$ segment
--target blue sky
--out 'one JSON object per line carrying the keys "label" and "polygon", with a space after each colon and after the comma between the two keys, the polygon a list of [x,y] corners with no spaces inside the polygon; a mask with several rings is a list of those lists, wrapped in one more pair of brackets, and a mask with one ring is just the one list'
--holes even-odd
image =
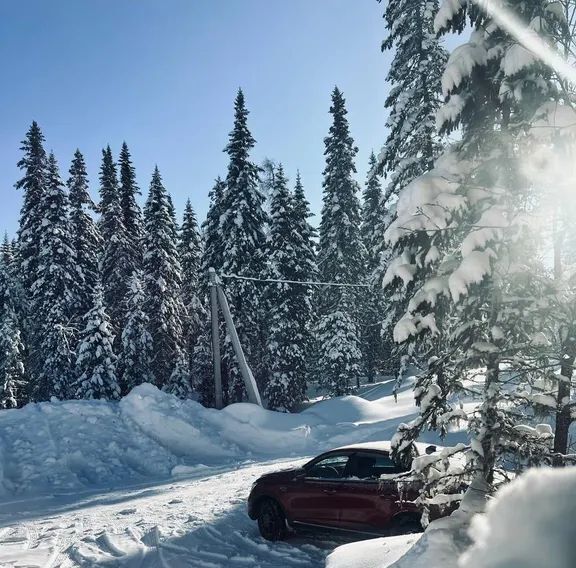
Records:
{"label": "blue sky", "polygon": [[390,55],[380,53],[380,43],[384,36],[383,6],[375,0],[102,0],[19,0],[0,2],[0,60],[2,69],[0,151],[0,230],[15,233],[22,195],[12,186],[20,176],[17,166],[20,142],[32,120],[37,120],[45,133],[47,149],[55,152],[65,179],[74,149],[78,146],[88,161],[92,195],[97,195],[97,176],[102,147],[109,143],[117,156],[123,139],[128,143],[135,163],[139,185],[145,193],[156,162],[180,212],[189,196],[201,220],[206,212],[208,192],[216,175],[225,176],[227,160],[222,150],[232,125],[234,96],[239,85],[244,89],[250,114],[249,124],[257,143],[253,156],[256,162],[268,157],[282,162],[293,180],[298,167],[314,211],[320,210],[324,139],[330,125],[330,92],[337,84],[346,96],[352,133],[360,150],[357,161],[358,179],[363,184],[370,149],[378,150],[385,137],[385,77]]}

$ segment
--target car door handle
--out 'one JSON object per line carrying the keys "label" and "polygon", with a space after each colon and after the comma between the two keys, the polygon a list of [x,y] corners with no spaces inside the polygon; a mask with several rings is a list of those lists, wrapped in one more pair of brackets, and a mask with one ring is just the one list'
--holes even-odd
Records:
{"label": "car door handle", "polygon": [[322,492],[326,494],[332,495],[332,494],[336,493],[336,490],[334,489],[323,489]]}

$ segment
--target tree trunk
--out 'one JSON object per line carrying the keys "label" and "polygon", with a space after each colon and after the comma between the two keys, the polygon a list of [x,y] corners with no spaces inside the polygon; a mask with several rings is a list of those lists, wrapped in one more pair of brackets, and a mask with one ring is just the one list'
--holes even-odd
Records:
{"label": "tree trunk", "polygon": [[569,430],[572,421],[570,403],[572,375],[573,375],[573,366],[576,354],[576,343],[575,330],[571,327],[566,338],[563,343],[563,348],[561,368],[561,379],[558,386],[557,401],[557,409],[555,419],[555,429],[553,465],[558,467],[564,465],[562,456],[568,454]]}

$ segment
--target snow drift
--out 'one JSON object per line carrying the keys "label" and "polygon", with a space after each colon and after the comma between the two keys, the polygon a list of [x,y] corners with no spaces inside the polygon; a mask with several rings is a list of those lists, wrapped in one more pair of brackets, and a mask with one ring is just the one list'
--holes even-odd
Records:
{"label": "snow drift", "polygon": [[562,470],[540,469],[531,470],[502,489],[487,507],[486,514],[475,517],[469,531],[474,543],[461,559],[459,564],[460,568],[494,568],[511,567],[534,568],[573,568],[576,564],[576,526],[574,522],[576,515],[576,467],[571,467]]}
{"label": "snow drift", "polygon": [[189,473],[203,466],[234,464],[255,459],[312,455],[334,447],[356,442],[391,439],[399,423],[416,414],[410,389],[399,394],[397,403],[390,392],[390,385],[377,387],[364,395],[373,400],[350,396],[320,402],[299,414],[282,414],[244,403],[232,405],[223,410],[208,409],[193,401],[182,401],[147,384],[137,387],[119,402],[93,401],[71,401],[30,404],[21,409],[0,411],[0,497],[68,492],[86,488],[114,487]]}

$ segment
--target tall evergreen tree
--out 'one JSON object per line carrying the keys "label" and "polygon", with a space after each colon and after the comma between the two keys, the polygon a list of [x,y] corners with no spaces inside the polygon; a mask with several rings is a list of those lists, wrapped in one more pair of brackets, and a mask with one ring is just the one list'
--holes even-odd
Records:
{"label": "tall evergreen tree", "polygon": [[[358,284],[363,277],[366,253],[360,234],[361,218],[360,205],[357,194],[359,188],[352,175],[356,172],[354,161],[357,150],[350,134],[344,97],[336,86],[332,94],[332,104],[330,109],[333,119],[329,134],[325,139],[326,166],[324,170],[322,217],[320,227],[320,242],[318,263],[321,281],[342,284]],[[348,392],[350,376],[359,380],[360,376],[356,369],[356,347],[360,345],[357,322],[352,316],[353,295],[359,301],[358,294],[345,287],[332,286],[322,289],[319,299],[321,319],[316,330],[316,340],[319,344],[318,371],[321,382],[334,394]],[[332,362],[327,354],[335,347],[332,343],[336,337],[343,340],[342,349],[331,351],[338,356]],[[350,324],[349,329],[342,336],[342,326]],[[332,384],[337,380],[343,381],[341,385]],[[345,352],[346,345],[350,348],[350,353]],[[329,333],[338,334],[333,339]],[[344,372],[346,368],[349,373],[347,378]]]}
{"label": "tall evergreen tree", "polygon": [[137,202],[137,197],[140,193],[136,180],[135,171],[127,144],[123,142],[118,161],[120,173],[120,184],[119,189],[122,214],[122,221],[125,231],[125,238],[122,264],[121,269],[128,281],[134,271],[141,269],[142,261],[142,216],[140,208]]}
{"label": "tall evergreen tree", "polygon": [[78,276],[76,283],[76,320],[80,320],[90,308],[92,303],[92,294],[99,277],[99,270],[98,261],[102,243],[100,234],[91,214],[95,210],[95,206],[90,196],[88,188],[88,180],[84,158],[80,151],[76,150],[69,172],[70,176],[67,183],[69,193],[70,211],[70,228],[75,256],[75,263]]}
{"label": "tall evergreen tree", "polygon": [[[0,260],[0,408],[14,408],[26,402],[28,394],[27,379],[24,366],[25,356],[25,351],[20,329],[21,324],[14,308],[14,272],[11,262],[10,248],[4,248]],[[10,242],[5,239],[5,244]]]}
{"label": "tall evergreen tree", "polygon": [[[264,198],[259,189],[259,168],[249,159],[249,154],[255,143],[247,125],[248,112],[242,90],[239,90],[235,102],[235,115],[234,126],[229,136],[229,142],[225,149],[230,158],[225,191],[222,202],[222,215],[220,223],[220,231],[223,244],[222,257],[222,269],[223,273],[251,277],[258,277],[262,274],[265,239],[264,229],[266,222],[266,216],[263,208]],[[239,337],[248,362],[252,366],[258,381],[260,377],[259,368],[264,348],[262,333],[261,290],[251,282],[240,280],[229,280],[227,284],[227,291]],[[231,401],[241,401],[245,395],[244,385],[230,348],[230,343],[226,342],[226,359],[230,374],[228,388]]]}
{"label": "tall evergreen tree", "polygon": [[208,290],[207,279],[207,275],[209,268],[214,268],[217,273],[221,271],[223,260],[222,256],[224,247],[223,236],[220,225],[223,212],[223,200],[226,189],[226,183],[218,177],[209,193],[210,202],[207,215],[201,227],[203,247],[200,270],[201,274],[200,283],[200,287],[202,291],[202,296],[207,296]]}
{"label": "tall evergreen tree", "polygon": [[362,319],[361,326],[363,351],[365,358],[365,364],[368,380],[372,383],[376,374],[384,365],[384,358],[389,359],[390,351],[390,345],[381,335],[381,314],[385,305],[383,295],[378,281],[374,280],[374,274],[380,263],[382,251],[382,235],[380,229],[382,222],[386,219],[383,200],[382,189],[378,173],[376,157],[372,151],[369,161],[369,168],[365,188],[363,194],[361,235],[366,251],[366,281],[372,286],[367,292],[362,303]]}
{"label": "tall evergreen tree", "polygon": [[15,247],[15,243],[9,239],[8,234],[5,232],[3,241],[0,247],[0,259],[4,264],[4,265],[9,267],[13,265],[15,258],[16,252]]}
{"label": "tall evergreen tree", "polygon": [[154,352],[152,367],[158,386],[162,387],[168,383],[176,361],[181,357],[184,344],[183,323],[185,316],[185,307],[182,301],[181,284],[181,266],[178,258],[177,241],[177,225],[171,200],[163,184],[157,166],[154,171],[144,212],[144,282],[147,297],[145,307],[150,323],[150,331],[153,340]]}
{"label": "tall evergreen tree", "polygon": [[[269,408],[290,411],[303,401],[306,393],[307,349],[310,344],[309,330],[312,308],[309,287],[277,282],[272,282],[267,285],[265,296],[268,316],[267,320],[269,332],[267,345],[268,379],[265,390]],[[295,210],[295,200],[288,188],[281,163],[275,170],[274,181],[270,197],[270,231],[267,246],[267,263],[266,276],[272,280],[310,280],[315,272],[315,264],[310,241],[305,241],[300,230],[307,222],[306,217],[296,217],[297,213],[301,215],[302,202],[299,201],[300,211]],[[307,314],[309,321],[302,321]],[[300,179],[297,184],[301,187]]]}
{"label": "tall evergreen tree", "polygon": [[[407,289],[410,297],[406,312],[393,331],[398,342],[424,342],[428,336],[442,334],[447,340],[418,382],[415,393],[422,415],[408,427],[402,428],[395,440],[395,451],[404,451],[423,428],[432,427],[443,432],[452,420],[464,417],[456,402],[459,394],[470,391],[465,383],[477,369],[484,369],[477,406],[467,422],[471,439],[469,465],[490,484],[500,463],[514,461],[520,468],[547,451],[541,437],[530,434],[534,429],[521,427],[532,421],[527,394],[550,363],[539,336],[546,325],[548,286],[536,236],[523,220],[534,215],[540,198],[530,177],[522,173],[527,156],[523,138],[540,106],[557,95],[548,69],[528,52],[481,5],[445,3],[435,19],[438,31],[461,31],[468,17],[474,28],[469,41],[451,54],[442,82],[447,101],[439,114],[439,124],[446,133],[461,128],[463,139],[436,161],[435,168],[414,180],[403,189],[397,206],[398,216],[386,233],[395,250],[383,283]],[[521,21],[538,21],[543,30],[554,30],[554,15],[546,11],[544,0],[509,1],[502,5]]]}
{"label": "tall evergreen tree", "polygon": [[441,80],[447,59],[447,54],[436,35],[434,28],[434,17],[438,10],[438,0],[400,0],[387,3],[384,16],[389,34],[382,44],[382,50],[395,50],[387,78],[391,88],[385,103],[390,112],[386,126],[389,133],[379,158],[379,169],[390,179],[384,200],[387,204],[391,195],[397,196],[399,191],[412,180],[433,167],[434,161],[441,151],[443,146],[435,125],[436,113],[441,103]]}
{"label": "tall evergreen tree", "polygon": [[122,349],[118,359],[116,370],[119,377],[123,393],[126,393],[139,384],[146,383],[156,384],[156,380],[152,372],[153,342],[149,329],[149,319],[144,310],[146,296],[143,285],[143,276],[141,271],[136,271],[131,278],[126,303],[127,309],[126,324],[122,332],[121,344]]}
{"label": "tall evergreen tree", "polygon": [[379,250],[380,244],[378,232],[378,228],[381,222],[382,208],[382,189],[377,168],[376,157],[372,151],[369,160],[369,168],[365,188],[363,192],[362,207],[361,236],[367,253],[366,260],[367,271],[369,275],[375,270],[379,262]]}
{"label": "tall evergreen tree", "polygon": [[[358,283],[364,273],[365,251],[360,235],[361,217],[357,183],[352,177],[356,171],[354,160],[357,150],[350,134],[344,96],[336,86],[332,94],[332,104],[330,109],[333,119],[329,134],[324,140],[325,148],[326,166],[324,170],[322,215],[319,232],[320,238],[319,261],[320,277],[322,281],[341,283]],[[334,287],[322,292],[323,312],[338,304],[342,292],[341,288]]]}
{"label": "tall evergreen tree", "polygon": [[[434,17],[438,10],[438,0],[401,0],[387,3],[384,17],[389,34],[382,44],[382,51],[395,50],[387,78],[391,86],[385,105],[390,111],[387,122],[388,136],[378,159],[378,169],[388,180],[382,200],[382,211],[380,215],[380,224],[376,227],[373,253],[380,263],[373,268],[373,284],[379,288],[392,255],[383,235],[394,218],[394,204],[401,189],[418,176],[431,169],[444,144],[436,126],[436,115],[442,101],[441,78],[448,56],[434,30]],[[382,312],[382,338],[388,352],[392,343],[392,322],[398,319],[406,309],[405,294],[388,290],[385,294]],[[393,350],[396,356],[392,357],[394,370],[401,381],[405,366],[411,361],[415,351],[415,346],[404,346]]]}
{"label": "tall evergreen tree", "polygon": [[109,318],[104,307],[104,297],[102,285],[98,283],[94,289],[92,309],[85,316],[86,325],[81,335],[76,362],[76,373],[78,377],[73,386],[75,397],[81,399],[98,399],[112,400],[120,398],[120,388],[115,371],[116,356],[113,351],[113,337]]}
{"label": "tall evergreen tree", "polygon": [[[312,215],[307,201],[299,172],[298,171],[293,196],[293,211],[294,235],[298,240],[296,257],[300,260],[294,266],[294,280],[305,282],[318,280],[317,249],[317,230],[310,224],[309,220]],[[299,299],[298,305],[295,309],[292,316],[297,322],[300,335],[304,338],[303,344],[307,357],[306,372],[300,375],[307,383],[309,373],[312,368],[314,355],[314,341],[313,332],[316,322],[317,312],[314,300],[313,288],[297,287],[297,291]],[[303,384],[301,389],[305,392],[307,385]]]}
{"label": "tall evergreen tree", "polygon": [[71,353],[73,349],[73,330],[70,326],[75,304],[74,292],[77,278],[75,254],[69,219],[69,201],[59,174],[56,158],[51,153],[47,162],[46,187],[40,203],[40,208],[44,212],[36,277],[31,289],[32,308],[35,320],[31,349],[34,354],[33,371],[37,376],[36,383],[36,395],[40,400],[53,396],[66,398],[72,373],[71,362]]}
{"label": "tall evergreen tree", "polygon": [[18,167],[23,171],[23,176],[16,184],[16,188],[23,190],[23,204],[21,209],[18,233],[18,252],[23,285],[28,291],[36,278],[37,267],[39,262],[41,230],[42,222],[45,212],[40,208],[46,188],[46,175],[47,157],[43,145],[45,139],[38,124],[34,121],[27,133],[21,148],[24,154],[18,163]]}
{"label": "tall evergreen tree", "polygon": [[102,151],[103,157],[100,172],[100,197],[99,210],[100,214],[99,227],[103,242],[103,249],[100,261],[101,275],[104,292],[105,304],[110,314],[112,329],[116,331],[120,329],[124,318],[125,309],[123,304],[127,291],[128,282],[122,266],[126,249],[126,231],[123,220],[123,215],[119,190],[116,165],[109,146]]}
{"label": "tall evergreen tree", "polygon": [[318,346],[318,368],[320,372],[318,386],[331,396],[342,396],[350,393],[362,374],[361,364],[362,360],[362,354],[360,348],[359,333],[356,323],[350,315],[352,310],[348,293],[345,290],[337,308],[322,316],[319,321],[315,332]]}
{"label": "tall evergreen tree", "polygon": [[201,326],[204,319],[205,309],[201,301],[200,284],[200,278],[206,279],[206,275],[199,274],[202,257],[202,242],[195,214],[189,199],[185,207],[178,245],[179,255],[182,271],[182,298],[187,314],[184,324],[185,346],[189,366],[192,362],[193,350],[201,330]]}

